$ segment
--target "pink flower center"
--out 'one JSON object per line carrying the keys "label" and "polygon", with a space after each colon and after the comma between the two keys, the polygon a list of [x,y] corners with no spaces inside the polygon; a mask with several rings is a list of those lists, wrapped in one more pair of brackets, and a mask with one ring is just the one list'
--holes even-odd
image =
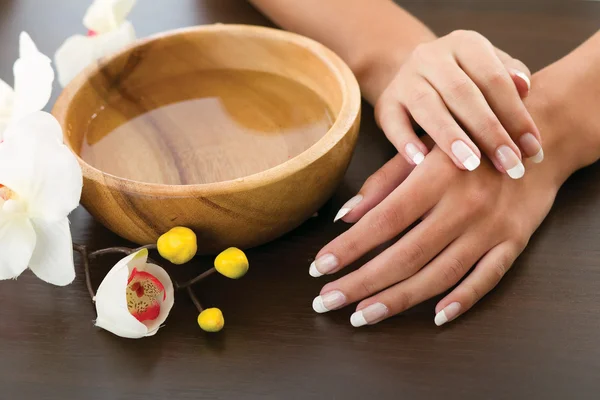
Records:
{"label": "pink flower center", "polygon": [[166,299],[166,293],[163,284],[153,275],[144,271],[139,271],[134,268],[129,278],[126,292],[128,309],[131,314],[140,322],[155,320],[159,316],[161,303]]}
{"label": "pink flower center", "polygon": [[87,36],[90,37],[96,36],[97,34],[98,33],[92,30],[88,30]]}

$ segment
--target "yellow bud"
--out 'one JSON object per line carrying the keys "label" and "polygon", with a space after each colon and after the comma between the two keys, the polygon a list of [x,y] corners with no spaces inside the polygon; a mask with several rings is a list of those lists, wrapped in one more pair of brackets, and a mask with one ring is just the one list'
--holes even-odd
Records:
{"label": "yellow bud", "polygon": [[157,247],[161,257],[176,265],[184,264],[191,260],[196,255],[197,249],[197,239],[195,233],[190,229],[183,227],[175,227],[160,237],[157,242]]}
{"label": "yellow bud", "polygon": [[207,332],[219,332],[224,326],[224,318],[222,313],[220,309],[216,308],[211,308],[203,311],[199,314],[198,319],[198,323],[201,329]]}
{"label": "yellow bud", "polygon": [[249,263],[245,253],[241,250],[233,247],[224,251],[217,256],[214,263],[216,270],[223,275],[232,279],[238,279],[244,276],[247,272],[249,268]]}

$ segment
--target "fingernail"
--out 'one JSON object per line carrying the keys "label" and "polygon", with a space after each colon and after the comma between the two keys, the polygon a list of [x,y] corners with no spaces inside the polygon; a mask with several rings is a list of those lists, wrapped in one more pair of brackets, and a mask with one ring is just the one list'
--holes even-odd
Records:
{"label": "fingernail", "polygon": [[315,312],[320,313],[324,313],[342,307],[346,302],[346,298],[344,294],[340,291],[335,290],[316,297],[313,301],[312,306]]}
{"label": "fingernail", "polygon": [[499,147],[496,151],[496,156],[499,162],[505,170],[509,176],[513,179],[518,179],[522,178],[525,172],[524,165],[516,154],[510,147],[504,145]]}
{"label": "fingernail", "polygon": [[313,277],[319,277],[332,271],[337,267],[339,263],[337,257],[331,254],[325,254],[314,261],[310,266],[309,270],[309,274]]}
{"label": "fingernail", "polygon": [[360,327],[369,324],[373,324],[378,322],[382,320],[387,316],[388,312],[388,308],[384,304],[380,303],[375,303],[367,307],[352,314],[350,319],[352,326],[356,327]]}
{"label": "fingernail", "polygon": [[467,170],[472,171],[476,169],[480,164],[480,160],[477,156],[467,144],[460,140],[457,140],[452,143],[451,148],[452,152],[455,156],[463,165]]}
{"label": "fingernail", "polygon": [[526,83],[528,90],[529,92],[531,88],[531,82],[528,76],[524,73],[516,69],[511,69],[512,73],[518,77]]}
{"label": "fingernail", "polygon": [[440,326],[456,318],[459,314],[461,308],[461,304],[457,302],[453,302],[447,306],[442,310],[435,315],[434,321],[437,326]]}
{"label": "fingernail", "polygon": [[405,150],[408,156],[413,162],[415,165],[419,165],[425,158],[424,154],[419,149],[417,146],[411,143],[409,143],[405,146]]}
{"label": "fingernail", "polygon": [[363,199],[363,196],[359,194],[353,197],[345,203],[336,215],[334,219],[334,223],[346,216],[349,212],[353,210]]}
{"label": "fingernail", "polygon": [[519,141],[522,149],[526,153],[527,157],[535,163],[539,163],[543,161],[544,157],[543,150],[539,142],[535,136],[530,133],[526,133],[520,137]]}

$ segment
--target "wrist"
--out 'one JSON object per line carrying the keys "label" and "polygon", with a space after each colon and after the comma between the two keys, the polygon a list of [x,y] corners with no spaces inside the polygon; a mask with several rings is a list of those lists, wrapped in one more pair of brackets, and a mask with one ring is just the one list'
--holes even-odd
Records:
{"label": "wrist", "polygon": [[[548,163],[552,167],[545,167],[559,186],[575,171],[592,164],[600,158],[600,119],[597,112],[597,99],[600,94],[600,69],[593,67],[594,63],[588,59],[582,62],[576,52],[533,75],[531,95],[525,100],[527,106],[540,129],[545,156],[544,164]],[[578,68],[582,64],[593,66],[584,68]]]}

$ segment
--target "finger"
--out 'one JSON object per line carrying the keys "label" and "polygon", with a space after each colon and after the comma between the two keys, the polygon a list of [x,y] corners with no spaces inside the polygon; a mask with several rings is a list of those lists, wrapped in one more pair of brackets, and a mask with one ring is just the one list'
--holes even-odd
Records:
{"label": "finger", "polygon": [[449,294],[437,304],[436,309],[435,323],[439,326],[455,319],[466,312],[484,296],[495,287],[510,268],[520,253],[522,252],[523,248],[509,242],[505,242],[498,245],[491,250],[481,259],[472,273]]}
{"label": "finger", "polygon": [[377,104],[375,114],[378,125],[383,130],[390,141],[405,158],[407,162],[413,165],[418,165],[424,160],[425,156],[428,152],[428,148],[420,140],[414,130],[412,124],[408,115],[402,104],[395,99],[388,95],[383,95]]}
{"label": "finger", "polygon": [[[315,311],[320,312],[330,311],[371,296],[380,291],[412,276],[437,255],[462,233],[463,229],[461,214],[455,213],[448,214],[446,210],[434,208],[432,214],[414,227],[403,237],[399,241],[359,269],[339,279],[324,286],[319,295],[314,301]],[[333,296],[334,302],[329,301]]]}
{"label": "finger", "polygon": [[333,273],[350,264],[375,247],[395,237],[429,210],[438,202],[446,186],[452,182],[454,177],[459,171],[455,168],[447,168],[451,163],[442,153],[434,149],[429,156],[434,162],[424,164],[427,168],[416,168],[405,181],[377,206],[364,215],[355,225],[324,247],[318,254],[316,260],[310,265],[309,274],[314,277]]}
{"label": "finger", "polygon": [[356,327],[373,324],[404,311],[426,300],[447,290],[459,281],[489,247],[489,243],[474,234],[462,236],[455,241],[428,265],[412,277],[393,286],[358,304],[356,312],[351,316],[351,324]]}
{"label": "finger", "polygon": [[[468,132],[477,132],[485,141],[492,152],[490,158],[501,165],[504,170],[513,178],[521,178],[524,172],[524,168],[521,162],[521,149],[526,157],[538,162],[543,159],[540,134],[536,125],[520,97],[511,78],[504,65],[497,56],[493,46],[487,42],[473,42],[473,46],[466,47],[462,46],[457,50],[456,57],[460,65],[464,71],[480,89],[492,112],[486,116],[475,121],[469,119],[469,114],[459,117],[462,123],[467,125]],[[506,141],[506,132],[510,135],[511,141]]]}
{"label": "finger", "polygon": [[495,47],[495,51],[498,57],[507,69],[518,91],[521,98],[523,99],[527,97],[531,89],[531,81],[532,75],[530,70],[523,62],[510,56],[510,55]]}
{"label": "finger", "polygon": [[384,199],[403,182],[413,169],[413,165],[409,164],[402,155],[398,154],[367,179],[358,194],[345,203],[335,217],[334,223],[341,219],[349,223],[356,222],[370,210],[380,203]]}
{"label": "finger", "polygon": [[416,123],[420,125],[433,139],[436,143],[453,161],[459,168],[471,171],[477,168],[480,164],[481,153],[466,133],[458,124],[446,106],[437,91],[424,79],[420,79],[414,85],[412,93],[406,95],[405,102],[409,111]]}

